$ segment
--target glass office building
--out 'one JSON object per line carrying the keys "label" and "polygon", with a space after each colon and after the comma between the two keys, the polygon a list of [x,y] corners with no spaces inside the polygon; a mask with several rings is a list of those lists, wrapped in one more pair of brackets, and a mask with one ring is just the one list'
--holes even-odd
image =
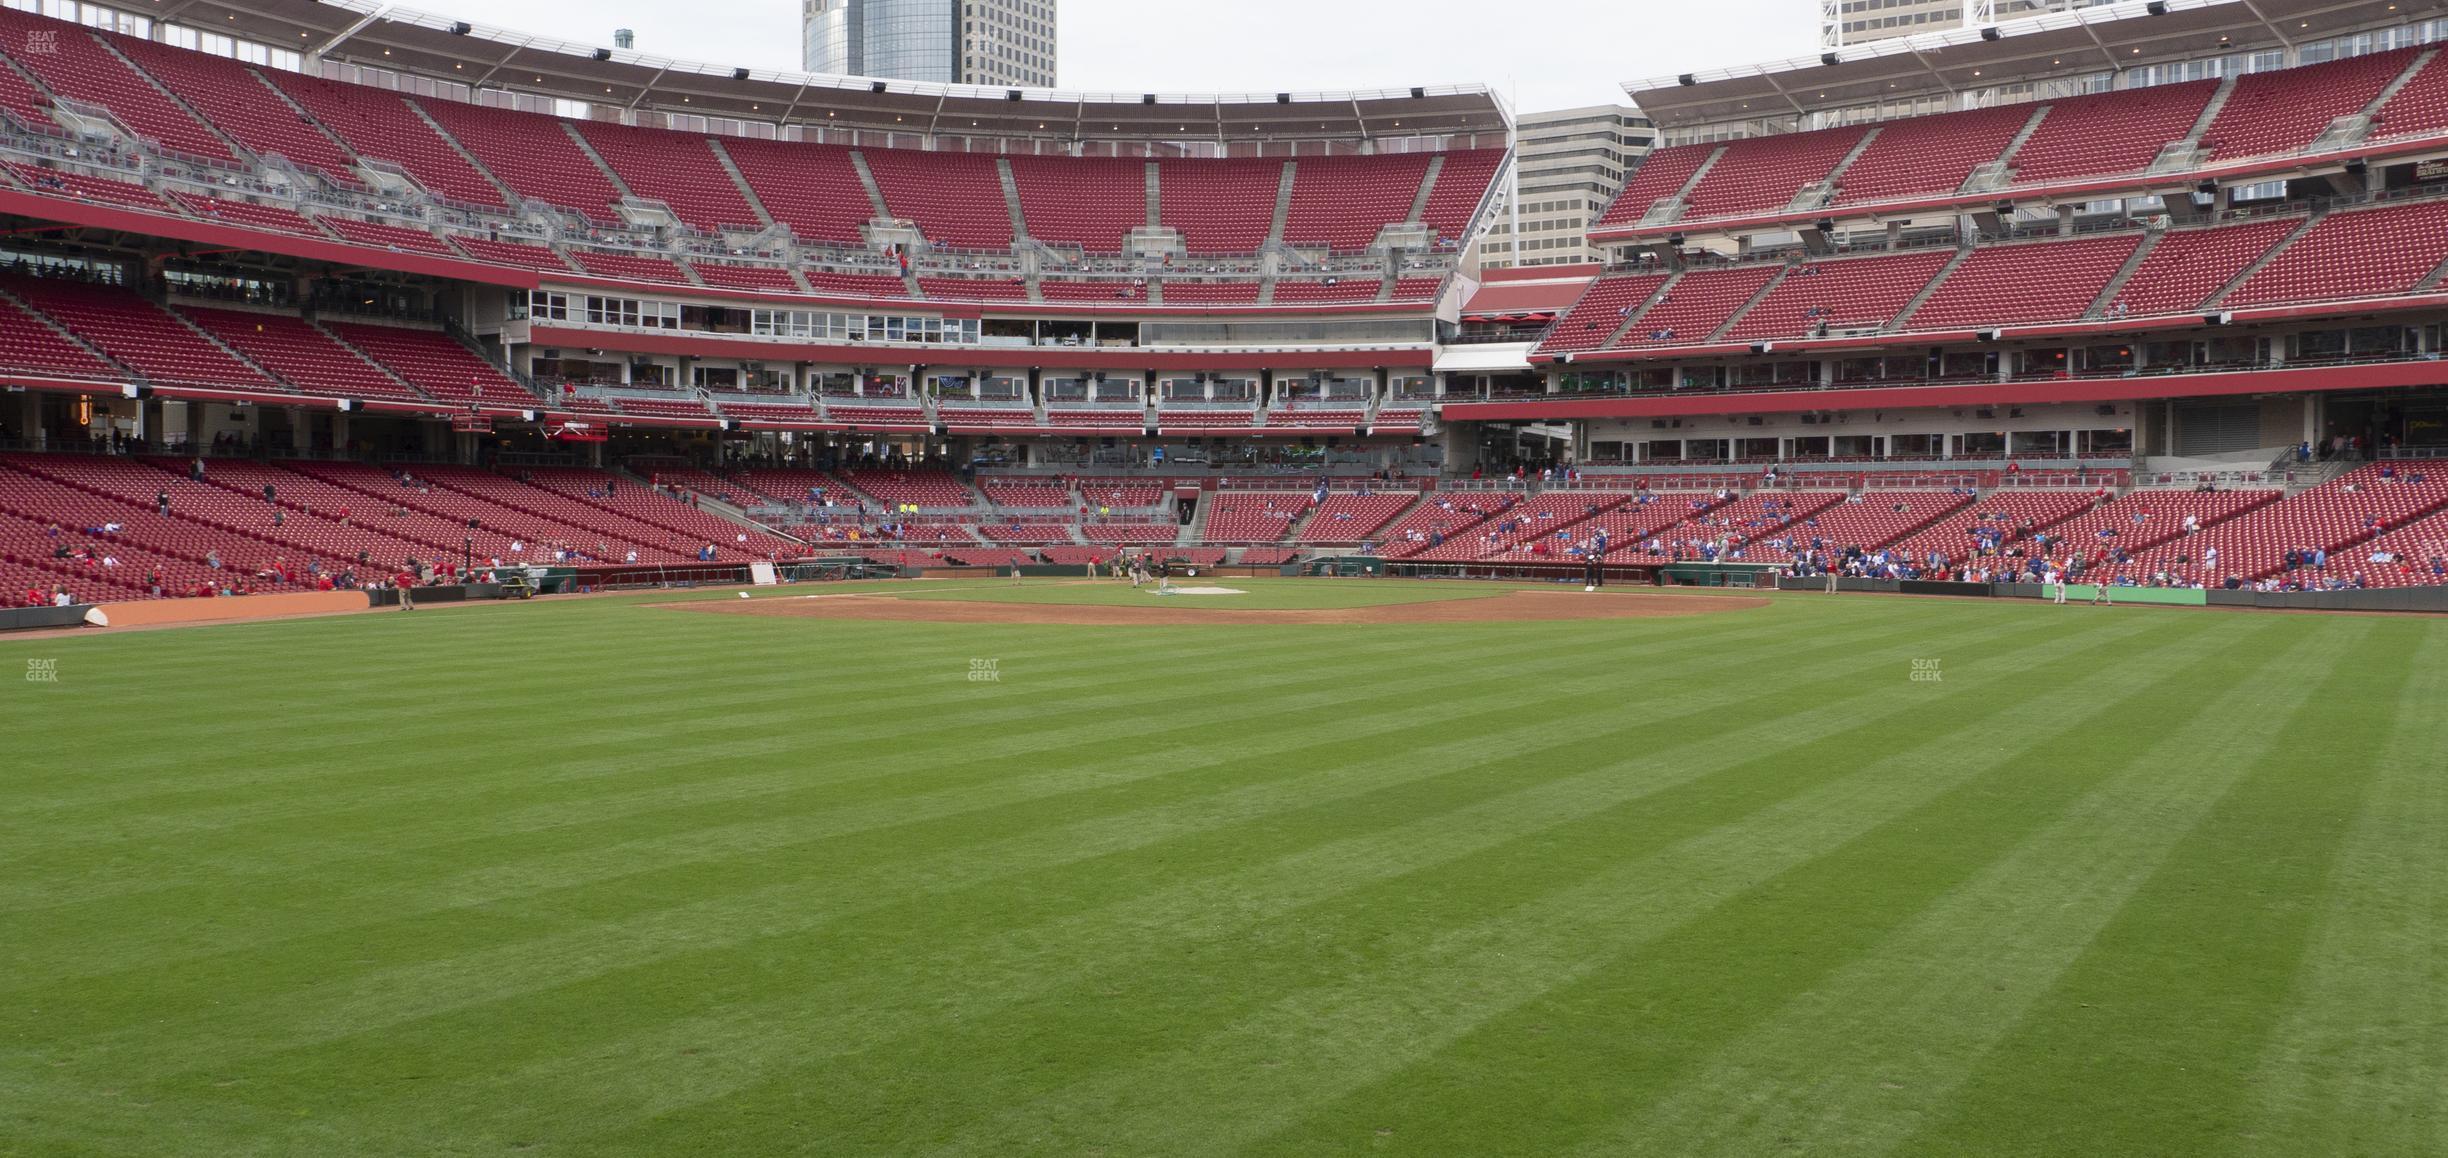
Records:
{"label": "glass office building", "polygon": [[1055,83],[1055,0],[803,0],[803,64],[806,71],[942,83],[1050,87]]}

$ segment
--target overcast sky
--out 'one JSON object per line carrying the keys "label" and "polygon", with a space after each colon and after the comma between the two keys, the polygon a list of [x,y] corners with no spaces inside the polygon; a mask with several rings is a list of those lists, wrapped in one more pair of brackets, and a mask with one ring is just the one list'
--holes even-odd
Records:
{"label": "overcast sky", "polygon": [[[1235,0],[1058,0],[1061,87],[1089,91],[1250,92],[1401,88],[1424,84],[1481,82],[1507,94],[1521,112],[1618,101],[1621,81],[1816,53],[1816,0]],[[704,0],[692,5],[660,0],[521,0],[514,4],[450,0],[408,0],[409,7],[582,43],[608,45],[614,27],[634,28],[641,52],[729,65],[798,69],[798,0]]]}

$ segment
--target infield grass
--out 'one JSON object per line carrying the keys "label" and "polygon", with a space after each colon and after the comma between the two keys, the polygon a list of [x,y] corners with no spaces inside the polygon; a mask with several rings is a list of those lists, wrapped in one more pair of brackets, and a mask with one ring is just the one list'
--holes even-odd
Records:
{"label": "infield grass", "polygon": [[[2423,1155],[2448,1151],[2448,621],[1789,595],[1763,609],[1669,619],[1501,624],[1116,628],[943,625],[691,615],[648,607],[668,594],[0,643],[0,1155],[1882,1155]],[[1493,593],[1481,586],[1218,580],[1292,607]],[[930,585],[928,598],[1123,599],[1105,587]],[[26,659],[56,660],[57,683],[17,682]]]}

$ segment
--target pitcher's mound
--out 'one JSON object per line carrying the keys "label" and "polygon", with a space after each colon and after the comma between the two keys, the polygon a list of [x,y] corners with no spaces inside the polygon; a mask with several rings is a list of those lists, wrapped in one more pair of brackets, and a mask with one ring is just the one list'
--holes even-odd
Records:
{"label": "pitcher's mound", "polygon": [[1185,606],[1167,601],[1134,606],[1071,605],[899,598],[889,594],[855,594],[794,599],[692,601],[658,606],[701,613],[820,619],[979,624],[1117,626],[1414,624],[1659,618],[1732,612],[1767,607],[1768,599],[1754,596],[1683,595],[1516,591],[1501,595],[1344,609],[1272,610]]}

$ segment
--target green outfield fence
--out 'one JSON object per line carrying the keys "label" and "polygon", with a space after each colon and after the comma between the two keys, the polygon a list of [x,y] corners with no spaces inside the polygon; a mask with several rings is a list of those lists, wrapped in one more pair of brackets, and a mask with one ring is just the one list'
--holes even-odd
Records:
{"label": "green outfield fence", "polygon": [[1731,562],[1727,563],[1669,563],[1659,571],[1664,585],[1679,586],[1754,588],[1772,588],[1778,586],[1777,567],[1773,564]]}

